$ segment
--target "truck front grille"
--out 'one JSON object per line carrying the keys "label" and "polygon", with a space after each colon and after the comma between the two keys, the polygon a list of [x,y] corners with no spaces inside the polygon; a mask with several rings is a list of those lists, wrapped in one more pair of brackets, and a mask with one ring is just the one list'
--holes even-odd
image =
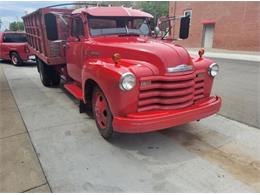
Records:
{"label": "truck front grille", "polygon": [[158,76],[144,77],[140,79],[140,88],[138,106],[138,112],[153,110],[181,109],[190,106],[197,100],[204,97],[204,73],[194,73],[190,74],[177,76]]}

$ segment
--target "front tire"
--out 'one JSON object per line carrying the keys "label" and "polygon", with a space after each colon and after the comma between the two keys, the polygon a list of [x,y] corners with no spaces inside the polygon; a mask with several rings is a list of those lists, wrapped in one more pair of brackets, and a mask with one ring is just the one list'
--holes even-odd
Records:
{"label": "front tire", "polygon": [[43,62],[41,60],[37,60],[38,62],[37,67],[38,65],[38,70],[40,75],[40,79],[41,79],[43,85],[47,87],[50,87],[59,85],[60,81],[60,76],[56,70],[55,70],[53,66],[47,65]]}
{"label": "front tire", "polygon": [[107,100],[104,94],[100,88],[96,87],[95,86],[93,93],[92,100],[92,104],[93,116],[95,120],[97,128],[98,128],[99,132],[103,138],[107,140],[111,140],[114,137],[115,133],[113,130],[112,122],[113,118],[112,114],[109,107]]}
{"label": "front tire", "polygon": [[10,55],[11,61],[14,66],[19,66],[23,64],[23,62],[18,53],[14,52],[13,51]]}

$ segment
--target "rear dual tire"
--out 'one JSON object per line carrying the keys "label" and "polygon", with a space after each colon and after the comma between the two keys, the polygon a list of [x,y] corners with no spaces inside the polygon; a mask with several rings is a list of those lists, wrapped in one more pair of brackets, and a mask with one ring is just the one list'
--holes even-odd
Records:
{"label": "rear dual tire", "polygon": [[53,66],[49,65],[47,65],[42,61],[38,59],[37,62],[37,66],[40,76],[41,81],[43,85],[47,87],[51,87],[56,86],[60,84],[60,76],[58,72],[57,72]]}

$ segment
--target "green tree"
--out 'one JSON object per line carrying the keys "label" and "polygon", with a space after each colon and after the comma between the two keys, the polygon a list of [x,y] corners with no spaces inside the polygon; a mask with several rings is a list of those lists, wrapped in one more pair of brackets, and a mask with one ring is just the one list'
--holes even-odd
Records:
{"label": "green tree", "polygon": [[23,22],[17,21],[19,22],[11,22],[9,25],[9,30],[12,31],[23,31],[24,30],[24,26]]}
{"label": "green tree", "polygon": [[169,2],[167,1],[139,1],[137,2],[136,3],[136,8],[138,8],[153,15],[154,17],[152,24],[151,22],[151,27],[153,28],[157,23],[157,19],[162,16],[167,16],[169,13]]}

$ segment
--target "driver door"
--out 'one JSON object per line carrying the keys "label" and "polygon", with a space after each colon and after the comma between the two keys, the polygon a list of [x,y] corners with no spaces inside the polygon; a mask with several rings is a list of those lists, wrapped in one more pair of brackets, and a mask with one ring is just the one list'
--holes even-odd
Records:
{"label": "driver door", "polygon": [[69,76],[74,80],[80,83],[82,82],[81,74],[83,65],[83,45],[85,35],[84,30],[84,24],[82,18],[79,16],[74,16],[72,19],[72,29],[66,45],[66,54],[67,68]]}

